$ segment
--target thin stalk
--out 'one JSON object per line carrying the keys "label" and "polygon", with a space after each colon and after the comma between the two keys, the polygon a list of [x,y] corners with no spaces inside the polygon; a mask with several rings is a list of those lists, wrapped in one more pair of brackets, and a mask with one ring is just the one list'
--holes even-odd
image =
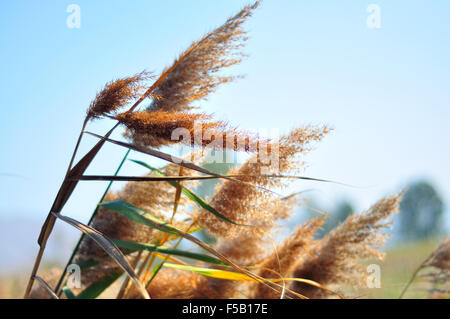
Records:
{"label": "thin stalk", "polygon": [[[50,215],[46,218],[49,218],[49,223],[45,226],[47,226],[44,232],[44,240],[40,243],[40,247],[29,279],[24,296],[24,300],[25,299],[29,298],[30,293],[42,258],[44,252],[46,247],[46,243],[48,238],[49,237],[56,219]],[[82,139],[83,133],[85,129],[88,122],[87,116],[84,121],[72,155],[68,167],[66,174],[61,186],[62,187],[66,181],[69,175],[74,160],[80,144]]]}
{"label": "thin stalk", "polygon": [[[147,288],[156,276],[164,264],[170,257],[172,255],[168,254],[167,254],[163,261],[159,264],[156,266],[156,270],[153,274],[149,281],[147,282],[146,287]],[[174,249],[176,249],[179,245],[183,239],[181,236],[174,246]],[[191,227],[195,224],[195,220],[188,229],[187,231],[189,231]]]}
{"label": "thin stalk", "polygon": [[89,119],[90,118],[86,117],[83,123],[83,125],[80,133],[74,150],[67,170],[65,178],[67,178],[69,174],[71,169],[79,147],[81,143],[82,137],[84,133],[85,129]]}
{"label": "thin stalk", "polygon": [[[116,299],[121,299],[125,297],[127,295],[128,291],[129,281],[129,277],[125,278],[125,279],[117,296]],[[140,278],[143,270],[148,261],[148,260],[151,255],[150,251],[149,253],[146,254],[146,255],[139,268],[136,273],[139,278]],[[142,254],[139,256],[137,256],[136,261],[136,266],[137,264],[137,263],[142,256]],[[144,250],[143,254],[147,253],[146,252]]]}
{"label": "thin stalk", "polygon": [[[156,257],[156,254],[152,253],[154,254],[151,254],[152,257],[147,267],[146,268],[145,272],[142,278],[144,279],[141,281],[145,282],[147,279],[148,275]],[[170,235],[166,233],[160,242],[159,245],[163,245],[166,241],[169,236]]]}
{"label": "thin stalk", "polygon": [[404,288],[401,293],[399,297],[399,299],[402,299],[404,295],[408,289],[415,279],[418,273],[424,268],[425,268],[425,264],[428,260],[430,258],[427,258],[414,272],[413,274]]}
{"label": "thin stalk", "polygon": [[[122,286],[123,290],[122,289],[120,290],[118,295],[117,295],[116,299],[120,299],[125,298],[129,295],[130,292],[128,287],[129,285],[129,278],[126,278]],[[148,262],[150,257],[154,255],[153,254],[149,252],[148,252],[145,257],[140,266],[137,272],[138,277],[141,278],[142,272],[143,272],[145,267]]]}
{"label": "thin stalk", "polygon": [[[127,276],[122,284],[118,294],[117,299],[119,299],[123,297],[123,293],[124,293],[128,286],[129,281],[129,277]],[[141,258],[143,251],[139,251],[137,255],[135,257],[133,261],[132,266],[135,270],[140,259]],[[139,276],[139,273],[138,274]]]}

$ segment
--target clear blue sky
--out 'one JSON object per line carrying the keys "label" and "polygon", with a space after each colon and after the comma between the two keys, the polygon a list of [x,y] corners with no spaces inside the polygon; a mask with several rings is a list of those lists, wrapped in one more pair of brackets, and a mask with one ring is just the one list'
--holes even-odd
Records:
{"label": "clear blue sky", "polygon": [[[234,72],[247,75],[245,79],[223,87],[203,104],[204,109],[243,128],[279,128],[284,131],[302,124],[330,124],[335,130],[307,159],[309,166],[306,175],[335,180],[363,187],[349,188],[335,185],[296,183],[295,189],[316,188],[316,198],[328,204],[343,195],[355,201],[359,210],[365,208],[385,194],[398,191],[408,182],[423,177],[433,182],[446,202],[450,204],[449,133],[450,105],[450,1],[372,1],[381,7],[381,29],[369,29],[366,24],[368,1],[347,1],[265,1],[247,25],[251,38],[245,51],[251,56]],[[22,217],[43,220],[60,185],[87,107],[97,91],[109,80],[146,69],[158,73],[186,46],[239,10],[247,1],[99,1],[46,1],[2,0],[0,4],[0,88],[2,117],[0,150],[0,218]],[[105,184],[84,182],[77,188],[64,213],[86,221]],[[111,174],[120,160],[123,149],[107,145],[88,172]],[[67,6],[73,2],[81,7],[81,29],[70,29],[66,26]],[[111,123],[96,123],[90,129],[103,132]],[[81,151],[86,151],[95,140],[87,137]],[[142,173],[130,163],[124,169],[129,173]]]}

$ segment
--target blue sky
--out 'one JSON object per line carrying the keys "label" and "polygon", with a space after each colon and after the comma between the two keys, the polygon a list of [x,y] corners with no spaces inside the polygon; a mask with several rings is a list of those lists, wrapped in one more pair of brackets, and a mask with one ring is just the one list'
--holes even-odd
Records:
{"label": "blue sky", "polygon": [[[309,167],[305,175],[335,180],[358,186],[354,188],[326,184],[294,183],[292,190],[314,188],[316,198],[327,205],[344,196],[354,201],[360,211],[384,195],[401,190],[408,182],[421,178],[432,181],[446,202],[450,202],[449,138],[450,90],[450,3],[446,1],[354,1],[265,1],[247,25],[251,38],[246,48],[249,58],[233,70],[237,74],[246,74],[245,78],[222,88],[202,104],[203,109],[244,128],[280,128],[283,132],[303,124],[329,124],[335,131],[306,158]],[[87,107],[97,91],[109,80],[139,72],[144,69],[158,73],[189,44],[239,10],[247,1],[99,1],[0,1],[0,87],[2,111],[0,173],[1,219],[15,218],[44,219],[62,180]],[[99,181],[79,185],[63,213],[86,221],[106,185]],[[108,145],[89,169],[89,173],[108,174],[113,172],[123,154],[123,149]],[[368,29],[366,7],[375,2],[381,9],[381,29]],[[68,5],[74,3],[81,7],[81,28],[69,29],[66,24]],[[96,122],[89,129],[102,133],[112,124]],[[128,162],[124,172],[137,174],[144,172]],[[80,151],[86,151],[96,140],[87,136]]]}

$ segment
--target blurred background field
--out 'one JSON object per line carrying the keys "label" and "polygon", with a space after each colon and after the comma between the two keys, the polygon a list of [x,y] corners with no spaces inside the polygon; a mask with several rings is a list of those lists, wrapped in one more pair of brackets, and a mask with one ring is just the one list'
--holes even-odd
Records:
{"label": "blurred background field", "polygon": [[[362,297],[373,298],[398,298],[406,284],[411,277],[413,273],[417,268],[430,254],[437,246],[441,242],[442,238],[434,238],[416,242],[412,242],[405,244],[399,244],[389,248],[384,262],[380,263],[381,269],[381,288],[366,289],[362,290]],[[428,290],[431,285],[417,278],[414,284],[407,291],[404,298],[426,298],[430,297]]]}
{"label": "blurred background field", "polygon": [[[442,222],[445,217],[444,203],[431,184],[424,181],[418,181],[408,186],[400,206],[401,210],[397,217],[393,222],[392,237],[386,244],[384,248],[386,256],[382,262],[374,261],[380,268],[380,274],[381,284],[380,288],[363,288],[356,291],[356,298],[398,298],[402,290],[414,272],[431,253],[448,233]],[[28,266],[33,261],[36,245],[36,238],[40,229],[39,220],[34,223],[30,221],[18,220],[0,224],[0,239],[4,254],[1,260],[0,287],[0,298],[21,298],[25,287],[27,277],[30,270]],[[316,236],[323,237],[349,215],[355,213],[351,200],[347,198],[328,205],[321,204],[314,195],[305,195],[305,199],[296,212],[283,226],[290,229],[287,233],[306,220],[320,213],[328,213],[330,217]],[[45,274],[56,268],[60,270],[66,261],[79,236],[77,232],[63,225],[57,224],[56,230],[51,241],[41,273]],[[419,276],[405,294],[404,298],[429,298],[431,285]],[[206,198],[210,197],[216,182],[206,180],[197,189],[197,193]],[[223,174],[231,167],[227,164],[211,164],[207,167]],[[115,296],[110,290],[101,296],[105,298]],[[213,244],[214,240],[203,233],[203,239]],[[11,241],[19,244],[21,248],[16,250],[17,246],[7,245]],[[424,270],[420,274],[426,274],[428,270]],[[282,233],[277,240],[283,239]],[[354,290],[349,289],[353,295]]]}
{"label": "blurred background field", "polygon": [[[398,298],[402,290],[414,271],[428,256],[436,247],[441,240],[437,238],[435,239],[428,239],[423,241],[397,245],[389,248],[384,262],[380,263],[381,269],[381,288],[362,289],[360,293],[360,298]],[[0,298],[22,298],[27,280],[29,268],[24,271],[15,273],[13,272],[7,275],[0,276]],[[430,288],[429,284],[424,283],[417,279],[416,281],[406,294],[404,298],[425,298],[430,297],[426,289]],[[47,272],[53,267],[61,268],[61,264],[52,264],[46,263],[42,268],[42,274]]]}

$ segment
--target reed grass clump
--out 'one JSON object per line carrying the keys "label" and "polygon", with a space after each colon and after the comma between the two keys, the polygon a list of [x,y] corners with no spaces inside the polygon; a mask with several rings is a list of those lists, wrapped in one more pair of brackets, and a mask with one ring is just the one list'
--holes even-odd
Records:
{"label": "reed grass clump", "polygon": [[[294,128],[277,140],[254,135],[198,110],[198,103],[222,85],[238,77],[222,75],[221,71],[239,63],[245,55],[241,50],[247,39],[243,25],[260,3],[256,1],[191,45],[149,85],[150,74],[144,71],[136,75],[109,82],[96,96],[89,108],[66,175],[39,237],[40,247],[25,296],[41,298],[45,292],[53,297],[82,298],[95,298],[121,280],[120,287],[114,292],[118,298],[297,298],[344,297],[336,291],[345,283],[351,282],[359,285],[363,272],[360,262],[373,257],[381,258],[380,246],[386,237],[384,230],[389,226],[389,218],[398,211],[399,195],[384,198],[363,214],[350,216],[324,239],[317,239],[314,234],[324,222],[326,215],[311,220],[300,226],[280,244],[273,239],[280,230],[280,221],[287,219],[301,203],[302,195],[280,196],[292,180],[325,181],[303,176],[305,156],[331,131],[328,127],[311,125]],[[41,280],[37,275],[41,259],[54,224],[58,220],[64,221],[83,233],[68,262],[82,265],[82,289],[74,290],[68,286],[66,268],[57,282]],[[94,180],[110,182],[87,226],[61,213],[65,204],[79,182]],[[85,171],[105,143],[112,143],[128,149],[114,175],[86,175]],[[248,153],[248,160],[224,175],[202,167],[201,157],[211,151],[243,151]],[[140,153],[166,161],[167,165],[159,168],[142,161],[133,161],[149,170],[144,176],[125,176],[118,174],[131,151]],[[86,131],[90,119],[111,119],[117,123],[103,136]],[[220,181],[211,199],[202,198],[196,194],[195,186],[204,179],[216,179]],[[88,133],[100,139],[96,145],[74,165],[74,161],[83,136]],[[182,142],[191,147],[192,152],[182,159],[160,150]],[[202,229],[217,239],[216,243],[208,244],[192,234]],[[429,265],[443,265],[446,249],[438,249]],[[113,140],[110,135],[120,126],[127,141]],[[110,186],[115,181],[127,181],[119,191],[111,191]],[[183,248],[182,241],[188,241],[200,249],[194,251]],[[173,138],[176,130],[184,130],[189,139]],[[46,288],[37,294],[32,288],[37,278],[40,285]],[[151,100],[143,110],[138,107],[147,99]]]}

